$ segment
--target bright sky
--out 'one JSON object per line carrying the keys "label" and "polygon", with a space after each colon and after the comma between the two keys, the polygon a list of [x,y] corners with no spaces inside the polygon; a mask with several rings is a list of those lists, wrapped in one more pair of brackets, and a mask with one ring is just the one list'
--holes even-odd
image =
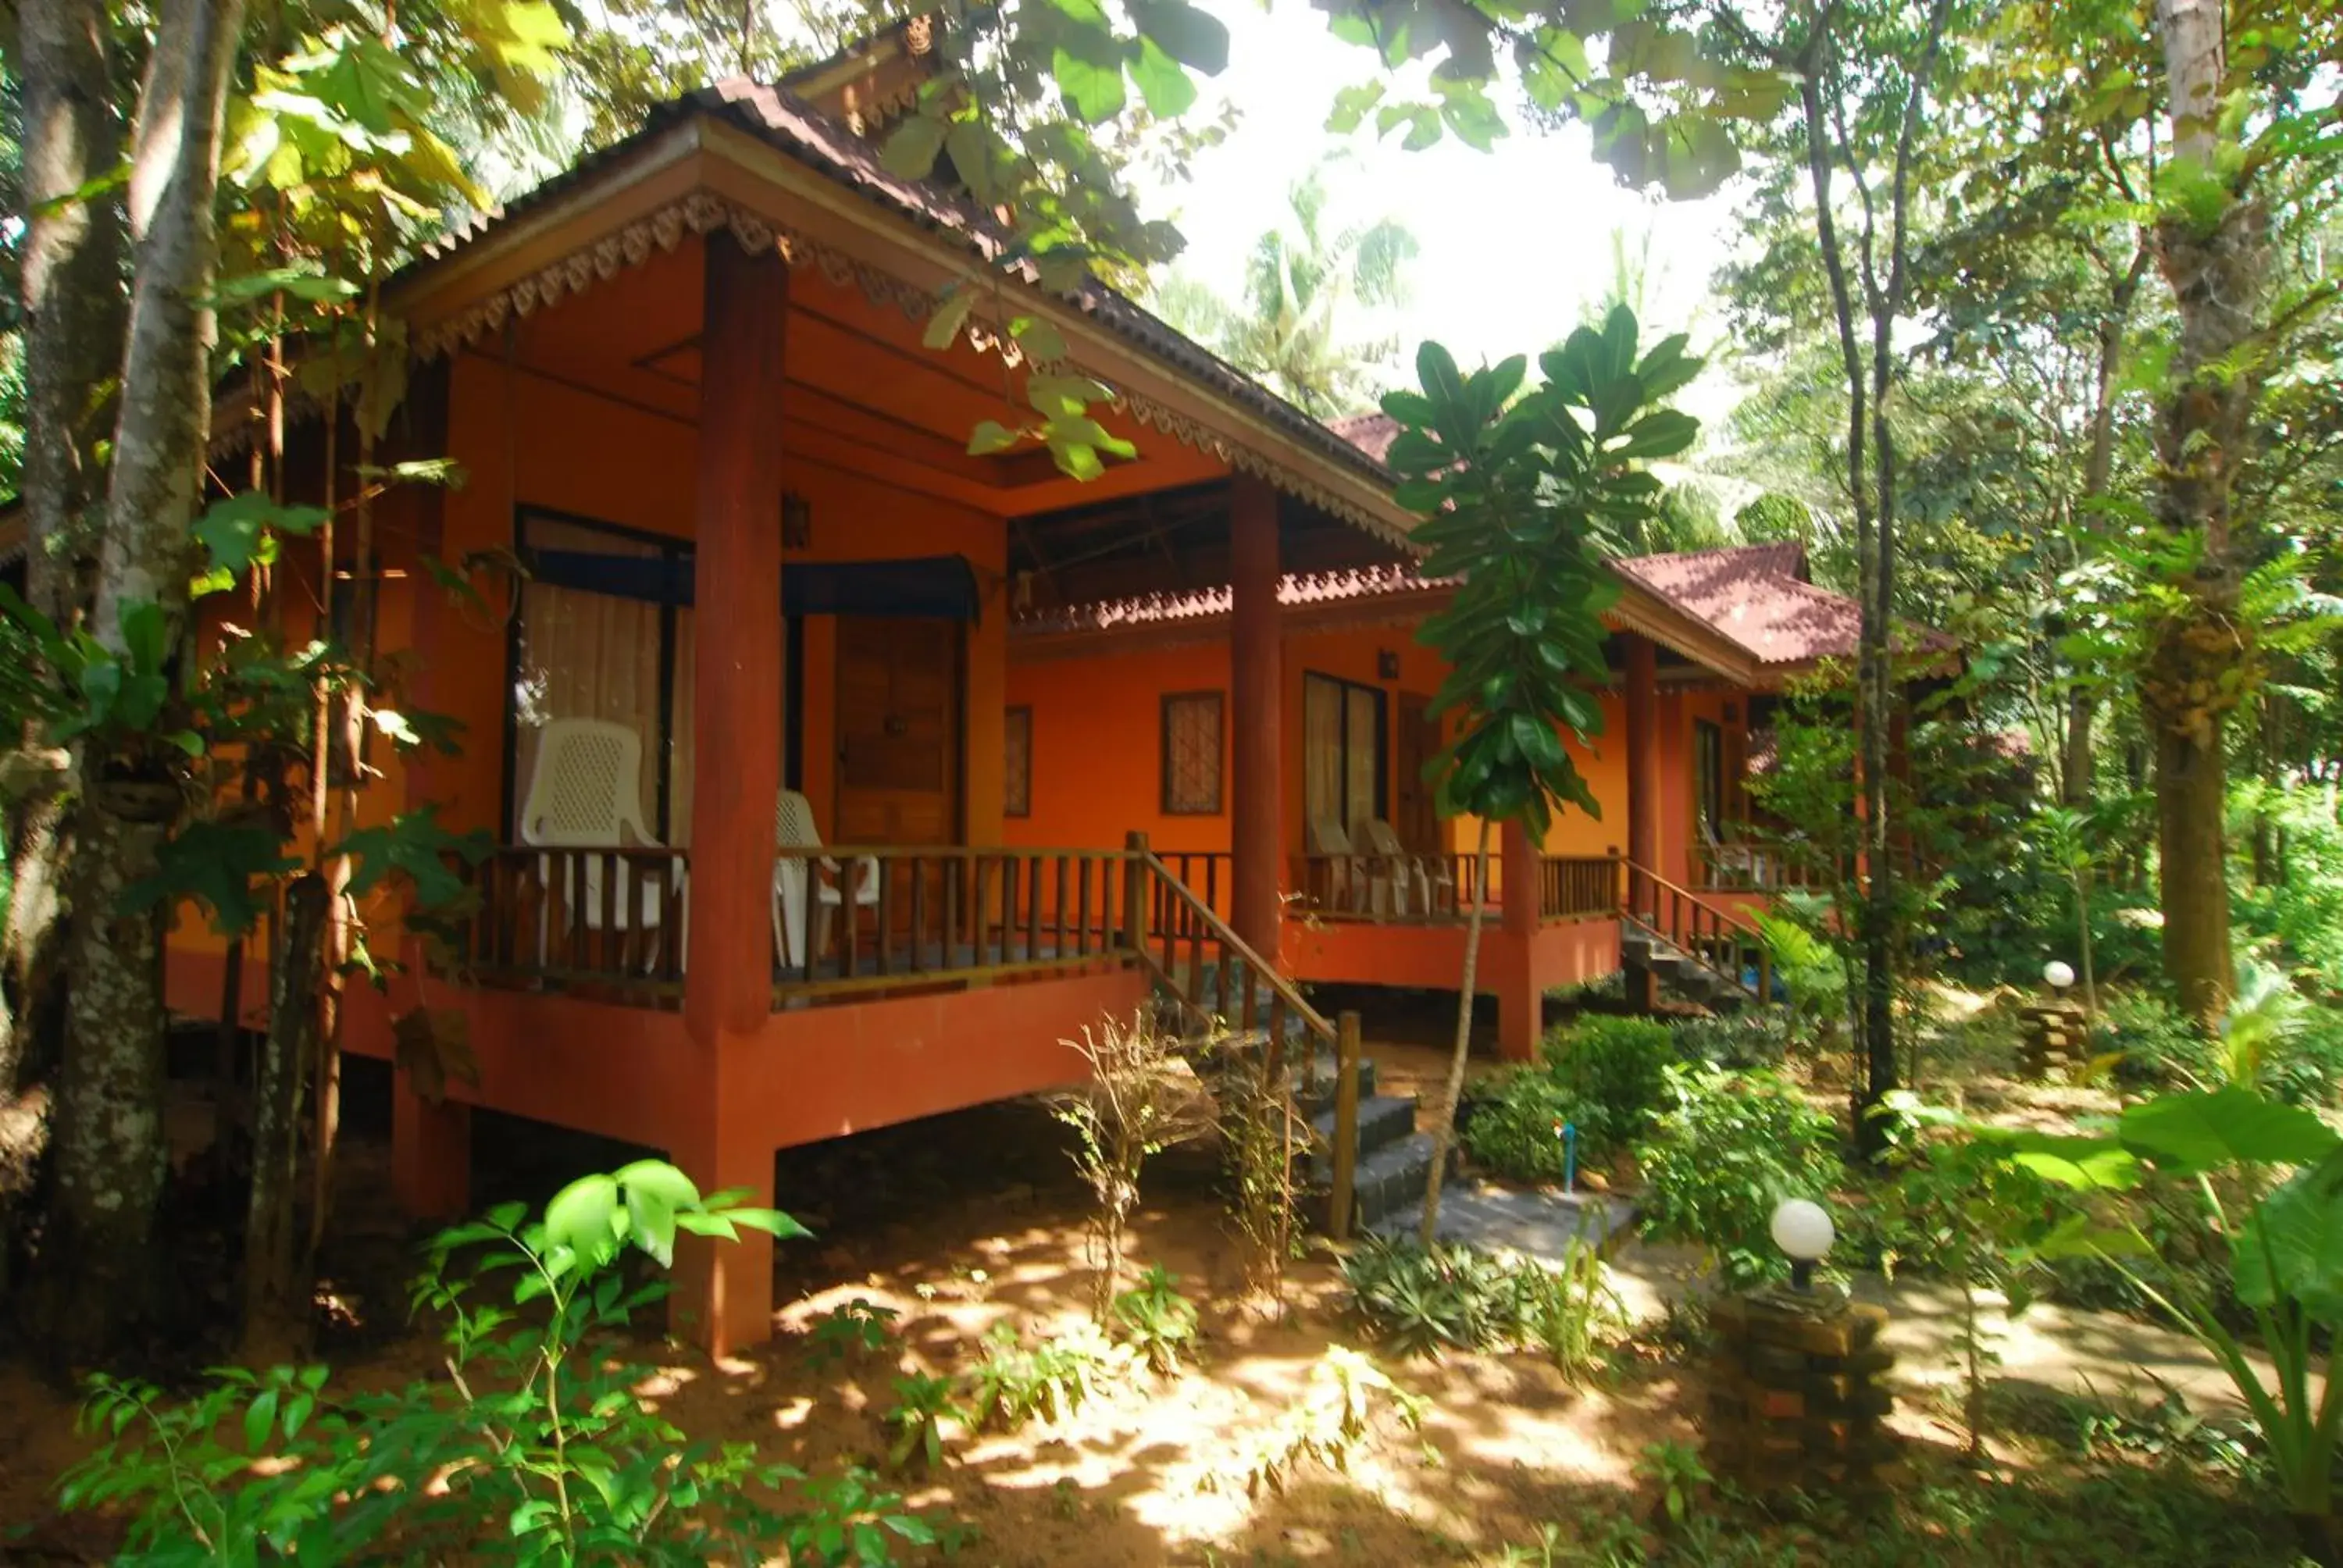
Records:
{"label": "bright sky", "polygon": [[[1632,256],[1651,237],[1649,335],[1689,329],[1696,349],[1713,345],[1723,321],[1706,304],[1708,276],[1731,249],[1731,204],[1722,197],[1678,204],[1620,188],[1592,156],[1584,128],[1546,136],[1520,126],[1484,155],[1452,139],[1414,154],[1374,137],[1371,123],[1357,137],[1337,138],[1322,128],[1337,89],[1370,77],[1378,64],[1368,52],[1334,40],[1322,15],[1298,0],[1279,0],[1269,13],[1244,0],[1201,0],[1232,29],[1231,65],[1207,83],[1200,113],[1217,92],[1242,108],[1231,137],[1196,160],[1194,182],[1159,194],[1191,243],[1182,267],[1228,297],[1237,294],[1242,264],[1259,234],[1281,222],[1288,186],[1327,153],[1348,147],[1353,155],[1325,176],[1339,226],[1394,216],[1414,233],[1422,252],[1411,269],[1412,300],[1395,323],[1363,322],[1363,336],[1397,331],[1409,366],[1421,337],[1438,337],[1465,362],[1542,350],[1567,335],[1611,284],[1614,231],[1624,231]],[[1730,407],[1730,384],[1712,372],[1684,403],[1706,422]]]}

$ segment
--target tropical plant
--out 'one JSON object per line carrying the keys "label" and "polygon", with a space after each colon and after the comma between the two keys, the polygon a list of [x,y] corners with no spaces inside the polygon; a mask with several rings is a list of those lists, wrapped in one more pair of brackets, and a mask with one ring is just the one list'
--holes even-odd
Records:
{"label": "tropical plant", "polygon": [[985,1353],[968,1375],[972,1411],[980,1422],[996,1422],[1003,1430],[1013,1430],[1036,1418],[1053,1422],[1063,1421],[1131,1366],[1131,1352],[1108,1341],[1092,1322],[1028,1347],[1012,1324],[1003,1322],[985,1336]]}
{"label": "tropical plant", "polygon": [[1674,1528],[1682,1529],[1691,1523],[1694,1503],[1703,1490],[1714,1484],[1715,1479],[1694,1449],[1677,1441],[1665,1440],[1647,1444],[1635,1467],[1637,1475],[1659,1491],[1663,1514]]}
{"label": "tropical plant", "polygon": [[1312,1366],[1304,1389],[1264,1433],[1239,1441],[1239,1456],[1233,1463],[1208,1471],[1202,1480],[1208,1488],[1232,1481],[1250,1497],[1266,1490],[1282,1495],[1294,1471],[1303,1462],[1315,1462],[1335,1471],[1347,1471],[1350,1455],[1370,1430],[1379,1404],[1387,1405],[1393,1419],[1410,1431],[1419,1428],[1426,1402],[1399,1386],[1363,1353],[1335,1344]]}
{"label": "tropical plant", "polygon": [[[1524,1066],[1502,1070],[1476,1082],[1470,1117],[1464,1120],[1460,1136],[1464,1148],[1476,1163],[1512,1180],[1544,1183],[1562,1181],[1567,1158],[1564,1130],[1569,1126],[1588,1127],[1587,1110],[1552,1073],[1541,1068]],[[1588,1144],[1581,1143],[1582,1157],[1600,1152]]]}
{"label": "tropical plant", "polygon": [[[2343,1139],[2308,1110],[2278,1104],[2238,1084],[2166,1094],[2126,1108],[2108,1132],[2067,1136],[1984,1127],[1967,1130],[1982,1148],[2074,1194],[2073,1205],[2036,1248],[2042,1257],[2091,1256],[2117,1269],[2166,1317],[2198,1340],[2227,1372],[2268,1446],[2269,1465],[2310,1554],[2321,1563],[2343,1563],[2343,1536],[2334,1505],[2338,1435],[2343,1433]],[[2193,1188],[2199,1224],[2227,1254],[2226,1277],[2209,1284],[2195,1269],[2174,1266],[2170,1242],[2159,1240],[2135,1198],[2153,1173]],[[2249,1327],[2232,1327],[2232,1303]],[[2272,1368],[2266,1378],[2248,1345]]]}
{"label": "tropical plant", "polygon": [[1492,1253],[1461,1244],[1442,1244],[1427,1250],[1407,1239],[1370,1238],[1360,1241],[1342,1260],[1343,1275],[1360,1321],[1397,1355],[1437,1358],[1446,1350],[1475,1351],[1507,1346],[1544,1351],[1567,1376],[1577,1377],[1593,1365],[1609,1336],[1624,1323],[1624,1310],[1611,1288],[1599,1253],[1587,1245],[1574,1243],[1558,1261]]}
{"label": "tropical plant", "polygon": [[885,1352],[894,1345],[892,1325],[900,1314],[894,1309],[881,1306],[858,1296],[820,1315],[807,1336],[808,1361],[818,1367],[830,1364],[854,1354],[870,1355]]}
{"label": "tropical plant", "polygon": [[1664,1070],[1676,1060],[1675,1040],[1667,1024],[1649,1019],[1591,1015],[1549,1035],[1542,1050],[1549,1070],[1581,1108],[1581,1132],[1601,1145],[1624,1146],[1644,1134],[1665,1093]]}
{"label": "tropical plant", "polygon": [[1768,1072],[1733,1073],[1708,1068],[1676,1066],[1667,1070],[1668,1101],[1635,1155],[1646,1185],[1639,1201],[1645,1234],[1656,1240],[1683,1240],[1706,1247],[1723,1282],[1731,1288],[1786,1275],[1788,1261],[1770,1241],[1768,1229],[1774,1207],[1789,1197],[1819,1199],[1832,1187],[1840,1132],[1832,1119],[1809,1106],[1790,1081]]}
{"label": "tropical plant", "polygon": [[[1520,356],[1466,376],[1439,344],[1424,343],[1416,360],[1421,390],[1386,395],[1383,409],[1402,427],[1386,459],[1402,477],[1397,499],[1423,518],[1413,537],[1430,551],[1423,570],[1463,580],[1448,608],[1424,622],[1418,638],[1442,655],[1451,669],[1430,708],[1456,737],[1429,765],[1441,815],[1472,814],[1481,824],[1475,857],[1484,886],[1492,825],[1509,824],[1542,843],[1558,800],[1600,815],[1562,737],[1599,734],[1602,716],[1585,684],[1607,679],[1601,612],[1617,591],[1591,542],[1600,527],[1616,528],[1654,508],[1661,487],[1644,466],[1687,448],[1697,421],[1664,405],[1700,370],[1679,335],[1639,353],[1637,321],[1624,307],[1540,357],[1544,381],[1524,393],[1527,361]],[[1475,900],[1468,920],[1454,1050],[1439,1113],[1421,1231],[1427,1244],[1433,1236],[1466,1060],[1484,901]]]}
{"label": "tropical plant", "polygon": [[917,1456],[931,1470],[940,1466],[943,1455],[941,1427],[948,1420],[966,1427],[975,1424],[970,1414],[959,1402],[955,1383],[951,1379],[914,1372],[894,1380],[897,1400],[880,1417],[896,1433],[888,1453],[888,1462],[900,1470]]}
{"label": "tropical plant", "polygon": [[[128,1518],[128,1560],[145,1563],[380,1562],[445,1558],[545,1565],[598,1560],[699,1565],[718,1557],[753,1562],[785,1549],[795,1562],[890,1563],[891,1543],[932,1544],[937,1528],[857,1472],[820,1479],[758,1458],[754,1443],[697,1443],[635,1394],[649,1369],[625,1364],[591,1342],[626,1330],[635,1310],[666,1292],[663,1281],[630,1287],[620,1263],[629,1251],[666,1268],[678,1233],[724,1241],[753,1228],[782,1238],[805,1234],[785,1213],[741,1205],[738,1194],[703,1195],[673,1166],[645,1160],[567,1186],[536,1220],[513,1203],[436,1237],[412,1294],[416,1310],[442,1319],[447,1374],[387,1392],[336,1393],[327,1367],[221,1370],[195,1398],[175,1402],[152,1384],[106,1376],[93,1380],[84,1423],[101,1441],[59,1483],[65,1509],[114,1511]],[[801,1500],[794,1512],[761,1501],[794,1487]]]}
{"label": "tropical plant", "polygon": [[1403,225],[1389,217],[1331,233],[1326,164],[1321,163],[1287,191],[1287,222],[1259,236],[1247,263],[1239,303],[1231,307],[1191,277],[1174,274],[1157,286],[1151,300],[1168,320],[1322,420],[1367,406],[1396,350],[1396,339],[1353,337],[1348,331],[1353,311],[1399,306],[1405,302],[1404,265],[1417,254],[1417,240]]}
{"label": "tropical plant", "polygon": [[1094,1270],[1092,1302],[1093,1319],[1103,1324],[1118,1292],[1129,1220],[1139,1201],[1139,1181],[1146,1161],[1165,1148],[1200,1133],[1209,1125],[1210,1108],[1178,1037],[1142,1010],[1127,1021],[1111,1016],[1063,1044],[1081,1056],[1091,1072],[1085,1086],[1053,1101],[1051,1113],[1076,1135],[1071,1157],[1094,1201],[1085,1236]]}
{"label": "tropical plant", "polygon": [[1155,1372],[1168,1375],[1179,1372],[1183,1356],[1192,1355],[1197,1334],[1197,1308],[1175,1291],[1176,1278],[1158,1264],[1151,1265],[1135,1287],[1119,1294],[1112,1306],[1112,1316],[1130,1347]]}

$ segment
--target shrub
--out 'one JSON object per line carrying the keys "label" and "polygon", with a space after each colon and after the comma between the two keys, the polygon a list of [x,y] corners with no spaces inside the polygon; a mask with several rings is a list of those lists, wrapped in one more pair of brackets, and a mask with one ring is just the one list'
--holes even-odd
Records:
{"label": "shrub", "polygon": [[2101,1008],[2093,1028],[2095,1054],[2117,1055],[2116,1075],[2129,1085],[2177,1087],[2218,1081],[2211,1042],[2197,1026],[2155,991],[2141,990],[2107,990],[2101,992]]}
{"label": "shrub", "polygon": [[[387,1392],[332,1397],[326,1367],[226,1370],[196,1398],[173,1403],[151,1385],[113,1378],[94,1379],[84,1421],[105,1440],[60,1483],[65,1509],[116,1511],[127,1517],[126,1562],[397,1562],[705,1563],[712,1560],[892,1563],[893,1543],[931,1544],[938,1531],[860,1470],[820,1480],[757,1458],[753,1444],[697,1444],[632,1393],[649,1371],[585,1348],[586,1340],[623,1330],[635,1308],[665,1293],[661,1282],[629,1292],[617,1264],[629,1247],[666,1265],[678,1231],[733,1239],[742,1226],[786,1236],[805,1233],[783,1214],[701,1195],[674,1166],[649,1160],[570,1184],[535,1222],[515,1203],[438,1236],[413,1294],[416,1308],[446,1314],[447,1375]],[[796,1512],[778,1512],[759,1496],[789,1483],[802,1495]],[[479,1300],[492,1283],[503,1302]]]}
{"label": "shrub", "polygon": [[1773,1007],[1745,1007],[1733,1013],[1683,1020],[1672,1026],[1675,1058],[1682,1061],[1739,1070],[1778,1067],[1788,1058],[1794,1040],[1793,1017],[1786,1010]]}
{"label": "shrub", "polygon": [[867,1298],[856,1297],[821,1315],[809,1332],[808,1359],[814,1366],[828,1366],[853,1355],[870,1355],[885,1352],[892,1346],[892,1324],[900,1314],[893,1309],[875,1304]]}
{"label": "shrub", "polygon": [[1158,1264],[1151,1266],[1136,1286],[1117,1295],[1111,1312],[1130,1347],[1155,1371],[1167,1375],[1178,1373],[1183,1355],[1192,1353],[1197,1332],[1197,1308],[1175,1291],[1176,1279]]}
{"label": "shrub", "polygon": [[1342,1264],[1356,1312],[1368,1328],[1399,1355],[1436,1357],[1445,1349],[1474,1351],[1507,1346],[1544,1351],[1564,1372],[1575,1375],[1592,1363],[1606,1337],[1624,1324],[1624,1312],[1594,1249],[1575,1245],[1558,1267],[1535,1259],[1501,1256],[1462,1245],[1440,1244],[1427,1251],[1411,1239],[1390,1241],[1370,1238],[1354,1248]]}
{"label": "shrub", "polygon": [[974,1413],[979,1421],[996,1421],[1003,1430],[1014,1430],[1035,1417],[1056,1422],[1070,1415],[1131,1365],[1130,1352],[1108,1342],[1094,1324],[1086,1323],[1073,1331],[1027,1348],[1011,1324],[1001,1322],[986,1337],[986,1354],[969,1375]]}
{"label": "shrub", "polygon": [[1695,1242],[1708,1248],[1724,1282],[1735,1287],[1786,1275],[1787,1262],[1771,1242],[1767,1229],[1775,1204],[1788,1197],[1814,1197],[1827,1191],[1835,1174],[1838,1130],[1834,1120],[1808,1105],[1787,1081],[1771,1072],[1735,1074],[1715,1069],[1676,1066],[1666,1070],[1667,1105],[1635,1153],[1646,1184],[1640,1204],[1647,1237]]}
{"label": "shrub", "polygon": [[1667,1025],[1649,1019],[1592,1015],[1546,1040],[1544,1054],[1547,1067],[1587,1113],[1581,1122],[1581,1134],[1604,1144],[1624,1144],[1643,1134],[1664,1093],[1664,1071],[1675,1056],[1674,1041]]}
{"label": "shrub", "polygon": [[899,1469],[917,1456],[930,1469],[940,1467],[942,1458],[941,1425],[947,1419],[966,1426],[973,1424],[970,1413],[959,1403],[951,1379],[915,1373],[894,1380],[899,1402],[885,1412],[881,1419],[897,1432],[889,1452],[889,1462]]}
{"label": "shrub", "polygon": [[[1464,1148],[1475,1161],[1509,1179],[1535,1182],[1558,1182],[1564,1174],[1564,1144],[1557,1131],[1564,1123],[1579,1123],[1584,1139],[1589,1113],[1551,1073],[1539,1068],[1514,1068],[1490,1076],[1475,1087],[1472,1111],[1460,1134]],[[1589,1146],[1582,1141],[1582,1158]]]}

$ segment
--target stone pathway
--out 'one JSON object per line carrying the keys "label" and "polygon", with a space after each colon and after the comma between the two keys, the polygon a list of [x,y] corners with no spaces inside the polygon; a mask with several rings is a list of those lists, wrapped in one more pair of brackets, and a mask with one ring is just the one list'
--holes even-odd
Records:
{"label": "stone pathway", "polygon": [[[1986,1339],[2000,1360],[1989,1373],[1993,1382],[2026,1383],[2099,1399],[2154,1403],[2168,1386],[2200,1413],[2239,1414],[2244,1411],[2227,1373],[2192,1337],[2121,1314],[2038,1302],[2014,1321],[2003,1316],[1998,1296],[1982,1297]],[[1882,1342],[1898,1353],[1895,1380],[1902,1389],[1958,1385],[1959,1292],[1941,1282],[1908,1281],[1891,1283],[1867,1274],[1854,1281],[1852,1294],[1886,1308],[1892,1316]],[[1614,1279],[1632,1315],[1642,1320],[1660,1316],[1667,1302],[1705,1292],[1705,1281],[1696,1249],[1628,1241],[1611,1255]],[[2271,1373],[2263,1357],[2253,1356],[2267,1382]]]}
{"label": "stone pathway", "polygon": [[[1463,1242],[1485,1250],[1507,1250],[1546,1258],[1560,1258],[1572,1244],[1587,1241],[1602,1246],[1633,1222],[1633,1210],[1622,1201],[1587,1191],[1564,1194],[1557,1190],[1518,1190],[1468,1180],[1445,1188],[1442,1201],[1439,1231],[1442,1240]],[[1386,1234],[1412,1233],[1420,1221],[1420,1207],[1378,1229]]]}

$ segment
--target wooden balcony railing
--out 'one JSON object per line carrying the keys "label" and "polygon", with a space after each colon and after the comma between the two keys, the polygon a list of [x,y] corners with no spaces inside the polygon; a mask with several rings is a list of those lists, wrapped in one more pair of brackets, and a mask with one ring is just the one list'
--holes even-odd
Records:
{"label": "wooden balcony railing", "polygon": [[[803,950],[777,954],[777,1003],[894,988],[1068,971],[1132,955],[1135,945],[1121,922],[1131,879],[1129,856],[1118,850],[977,848],[951,846],[826,848],[794,893],[802,905],[783,929],[808,933]],[[823,940],[823,906],[829,908],[829,940]]]}
{"label": "wooden balcony railing", "polygon": [[668,849],[568,849],[508,846],[494,849],[472,872],[476,906],[454,934],[455,964],[462,978],[497,984],[609,993],[629,1000],[656,1002],[680,1000],[685,946],[687,853]]}
{"label": "wooden balcony railing", "polygon": [[[795,862],[808,873],[774,879],[797,908],[773,910],[780,931],[775,964],[775,1004],[905,987],[1069,970],[1136,959],[1139,940],[1124,924],[1132,875],[1128,852],[920,846],[826,849],[817,856],[779,856],[776,867]],[[454,967],[460,978],[484,984],[573,991],[654,1006],[680,1000],[689,927],[686,850],[506,848],[494,850],[474,871],[476,907],[456,931]]]}
{"label": "wooden balcony railing", "polygon": [[1556,921],[1614,917],[1619,910],[1623,890],[1621,879],[1624,861],[1613,857],[1574,857],[1545,856],[1541,862],[1540,920]]}
{"label": "wooden balcony railing", "polygon": [[1780,843],[1732,840],[1720,843],[1695,843],[1692,850],[1693,872],[1698,891],[1773,891],[1817,886],[1825,879],[1811,852]]}

